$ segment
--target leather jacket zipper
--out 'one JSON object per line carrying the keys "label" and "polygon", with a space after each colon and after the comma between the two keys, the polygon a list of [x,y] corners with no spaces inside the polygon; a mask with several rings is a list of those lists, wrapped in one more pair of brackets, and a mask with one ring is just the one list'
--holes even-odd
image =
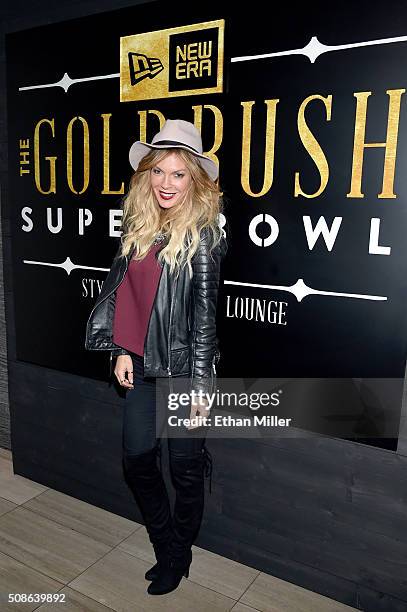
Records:
{"label": "leather jacket zipper", "polygon": [[215,365],[216,353],[215,353],[212,359],[211,376],[212,380],[211,387],[211,393],[214,393],[215,391],[215,385],[216,369]]}
{"label": "leather jacket zipper", "polygon": [[168,366],[167,368],[169,377],[171,378],[172,374],[171,369],[171,338],[172,324],[172,320],[174,301],[175,294],[178,278],[178,274],[174,280],[174,284],[171,299],[170,313],[169,322],[168,345]]}

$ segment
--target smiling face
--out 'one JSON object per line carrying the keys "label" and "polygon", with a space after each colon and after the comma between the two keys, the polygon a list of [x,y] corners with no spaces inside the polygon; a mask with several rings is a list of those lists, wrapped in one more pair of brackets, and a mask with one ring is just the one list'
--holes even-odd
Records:
{"label": "smiling face", "polygon": [[171,152],[151,169],[151,185],[157,200],[160,206],[165,209],[172,208],[184,195],[188,189],[192,180],[190,172],[186,167],[181,157],[176,152]]}

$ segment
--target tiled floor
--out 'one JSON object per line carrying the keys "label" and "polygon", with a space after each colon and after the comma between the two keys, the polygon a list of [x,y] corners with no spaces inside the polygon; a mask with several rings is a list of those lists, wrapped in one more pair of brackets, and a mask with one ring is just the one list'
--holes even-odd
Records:
{"label": "tiled floor", "polygon": [[[144,573],[154,562],[152,551],[144,526],[90,505],[14,474],[10,453],[0,448],[0,611],[33,610],[65,612],[106,612],[110,610],[125,612],[157,611],[174,612],[215,612],[219,611],[252,612],[256,610],[271,612],[343,612],[354,609],[325,597],[194,546],[189,579],[183,579],[179,588],[172,593],[157,597],[147,595]],[[8,603],[9,593],[34,593],[49,594],[50,603]],[[55,600],[65,596],[65,603]]]}

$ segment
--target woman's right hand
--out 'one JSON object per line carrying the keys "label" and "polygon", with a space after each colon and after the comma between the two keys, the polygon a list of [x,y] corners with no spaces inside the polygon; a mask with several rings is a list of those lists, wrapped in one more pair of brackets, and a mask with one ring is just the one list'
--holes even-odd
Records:
{"label": "woman's right hand", "polygon": [[[134,389],[133,380],[133,363],[132,359],[130,355],[119,355],[117,358],[115,367],[114,372],[120,385],[127,389]],[[126,372],[128,376],[126,377]]]}

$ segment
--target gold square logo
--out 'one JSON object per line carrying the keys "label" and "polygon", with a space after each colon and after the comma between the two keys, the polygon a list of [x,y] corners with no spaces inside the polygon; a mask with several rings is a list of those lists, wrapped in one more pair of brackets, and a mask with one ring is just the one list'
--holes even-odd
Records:
{"label": "gold square logo", "polygon": [[217,93],[223,92],[224,28],[224,19],[123,37],[120,40],[120,102],[202,94]]}

